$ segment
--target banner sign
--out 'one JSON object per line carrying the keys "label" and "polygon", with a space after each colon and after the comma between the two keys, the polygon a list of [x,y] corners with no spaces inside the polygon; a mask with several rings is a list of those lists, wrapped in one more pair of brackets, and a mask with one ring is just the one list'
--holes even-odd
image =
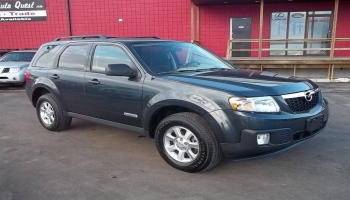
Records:
{"label": "banner sign", "polygon": [[47,17],[45,2],[45,0],[0,0],[0,22],[9,22],[30,21],[46,21]]}

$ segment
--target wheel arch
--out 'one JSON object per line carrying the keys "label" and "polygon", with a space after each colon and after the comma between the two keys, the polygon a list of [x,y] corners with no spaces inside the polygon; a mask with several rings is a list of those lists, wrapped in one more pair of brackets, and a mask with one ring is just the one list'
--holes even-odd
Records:
{"label": "wheel arch", "polygon": [[144,115],[144,129],[146,133],[150,138],[154,138],[156,128],[159,123],[165,118],[173,114],[184,112],[190,112],[195,113],[203,117],[209,125],[216,136],[219,142],[225,141],[221,128],[216,119],[212,116],[208,110],[190,102],[185,101],[181,100],[165,100],[157,103],[151,106]]}
{"label": "wheel arch", "polygon": [[37,100],[43,95],[46,94],[50,93],[54,95],[56,97],[63,108],[65,111],[66,109],[66,107],[64,103],[61,98],[60,93],[57,87],[56,86],[50,79],[46,78],[39,78],[37,79],[36,79],[35,83],[31,88],[33,92],[32,91],[32,96],[31,98],[33,106],[36,107]]}

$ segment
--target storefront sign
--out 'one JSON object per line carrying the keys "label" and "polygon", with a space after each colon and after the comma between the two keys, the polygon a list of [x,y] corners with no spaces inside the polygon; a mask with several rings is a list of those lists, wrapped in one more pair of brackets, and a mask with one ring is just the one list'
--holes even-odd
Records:
{"label": "storefront sign", "polygon": [[291,15],[293,19],[294,18],[304,18],[305,16],[305,14],[301,13],[295,13]]}
{"label": "storefront sign", "polygon": [[287,19],[287,14],[285,13],[273,13],[272,16],[272,20],[275,21],[286,21]]}
{"label": "storefront sign", "polygon": [[45,2],[45,0],[0,0],[0,22],[8,22],[29,21],[46,21],[47,17]]}

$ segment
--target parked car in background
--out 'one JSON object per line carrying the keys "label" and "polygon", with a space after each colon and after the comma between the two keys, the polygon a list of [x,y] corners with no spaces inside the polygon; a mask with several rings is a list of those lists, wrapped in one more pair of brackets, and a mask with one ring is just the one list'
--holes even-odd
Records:
{"label": "parked car in background", "polygon": [[3,83],[7,83],[21,85],[25,82],[25,78],[24,75],[30,63],[36,52],[35,50],[26,50],[22,51],[16,51],[10,52],[6,54],[2,57],[0,59],[0,84]]}

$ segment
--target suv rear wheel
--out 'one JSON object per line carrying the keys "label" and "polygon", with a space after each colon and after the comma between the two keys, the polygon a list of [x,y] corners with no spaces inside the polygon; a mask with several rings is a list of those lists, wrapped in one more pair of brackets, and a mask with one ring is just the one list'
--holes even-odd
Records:
{"label": "suv rear wheel", "polygon": [[61,106],[58,104],[56,99],[54,95],[50,94],[45,94],[38,99],[36,106],[37,115],[39,120],[43,126],[45,128],[51,131],[61,131],[66,129],[70,126],[72,119],[71,117],[68,117],[63,114]]}
{"label": "suv rear wheel", "polygon": [[207,122],[200,115],[193,113],[179,113],[170,116],[161,121],[156,130],[155,138],[157,149],[160,154],[166,162],[175,168],[184,171],[192,173],[208,170],[215,166],[220,162],[222,155],[219,144]]}

